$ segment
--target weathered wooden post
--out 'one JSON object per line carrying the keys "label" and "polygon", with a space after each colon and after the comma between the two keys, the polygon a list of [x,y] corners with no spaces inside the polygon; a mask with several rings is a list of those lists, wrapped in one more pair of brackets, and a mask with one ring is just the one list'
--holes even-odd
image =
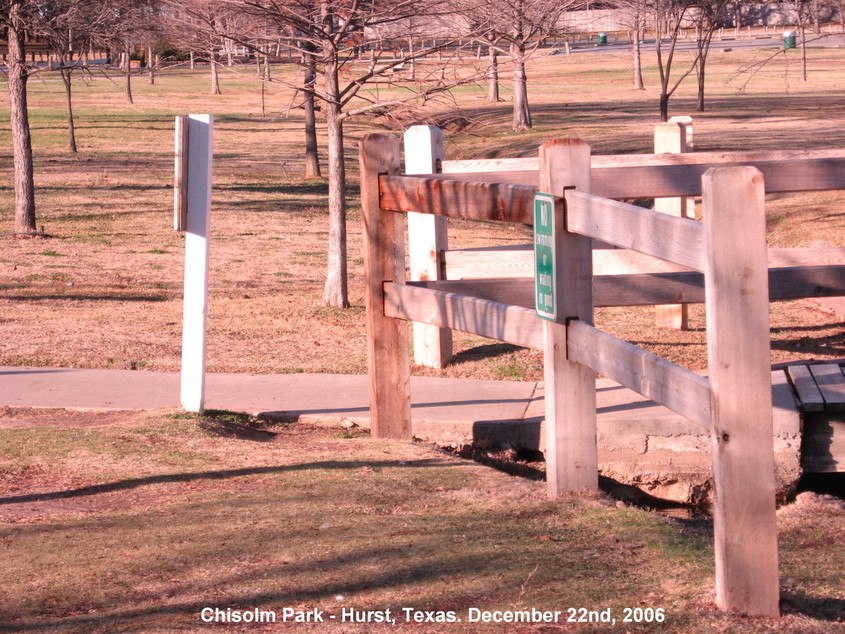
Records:
{"label": "weathered wooden post", "polygon": [[176,200],[174,218],[174,228],[186,231],[181,386],[181,404],[187,411],[202,412],[204,408],[208,298],[208,279],[213,136],[213,115],[191,115],[177,118],[176,151]]}
{"label": "weathered wooden post", "polygon": [[[590,368],[567,359],[566,322],[576,318],[592,325],[592,240],[567,231],[562,205],[557,205],[555,222],[557,226],[554,237],[556,256],[553,285],[556,304],[556,319],[544,322],[544,368],[547,493],[551,499],[566,491],[598,488],[598,467],[596,437],[596,395],[595,373]],[[576,139],[555,139],[540,146],[540,191],[563,198],[565,188],[574,187],[582,191],[590,192],[590,146]]]}
{"label": "weathered wooden post", "polygon": [[[654,132],[654,154],[667,153],[682,153],[687,152],[686,134],[686,126],[680,122],[664,122],[656,125]],[[684,330],[689,328],[687,304],[675,304],[671,305],[655,305],[655,316],[656,326]],[[654,210],[681,217],[686,216],[687,198],[656,198],[654,202]]]}
{"label": "weathered wooden post", "polygon": [[410,409],[410,377],[407,321],[384,316],[384,282],[405,283],[404,224],[402,214],[381,211],[379,203],[379,174],[399,174],[400,164],[400,145],[398,139],[388,134],[368,134],[360,140],[361,199],[364,224],[364,250],[365,264],[368,353],[370,385],[370,411],[372,436],[378,438],[410,439],[412,435]]}
{"label": "weathered wooden post", "polygon": [[[440,253],[448,248],[447,221],[446,217],[414,212],[408,212],[408,229],[410,280],[441,280]],[[442,130],[435,126],[418,125],[411,127],[404,133],[405,173],[411,175],[436,173],[440,171],[440,163],[444,157],[444,139]],[[450,329],[425,324],[413,323],[414,363],[435,368],[444,368],[452,356],[452,333]]]}
{"label": "weathered wooden post", "polygon": [[710,168],[704,175],[702,184],[707,257],[705,284],[709,371],[711,391],[711,441],[714,478],[714,526],[717,606],[723,610],[770,616],[779,615],[779,592],[770,357],[769,302],[764,190],[763,175],[752,166]]}

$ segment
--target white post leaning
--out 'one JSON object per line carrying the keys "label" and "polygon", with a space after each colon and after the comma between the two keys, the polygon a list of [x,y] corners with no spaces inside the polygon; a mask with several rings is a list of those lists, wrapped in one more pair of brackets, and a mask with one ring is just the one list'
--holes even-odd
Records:
{"label": "white post leaning", "polygon": [[[421,213],[409,212],[407,216],[408,228],[410,281],[441,280],[440,253],[448,248],[447,221],[445,217]],[[442,130],[436,126],[418,125],[409,128],[404,135],[405,173],[410,175],[431,174],[439,171],[439,163],[444,157],[444,136]],[[414,361],[420,365],[436,368],[444,368],[452,357],[452,330],[419,323],[413,323]]]}
{"label": "white post leaning", "polygon": [[711,439],[714,485],[714,538],[716,565],[716,598],[719,609],[773,617],[779,614],[779,588],[770,354],[769,301],[764,182],[759,169],[749,166],[709,168],[702,180],[706,250],[705,286],[709,376],[711,391]]}
{"label": "white post leaning", "polygon": [[181,404],[185,410],[200,413],[204,410],[208,298],[209,250],[213,138],[213,115],[190,115],[187,119],[187,157],[186,184],[187,212],[185,220],[185,268],[181,383]]}
{"label": "white post leaning", "polygon": [[[664,122],[656,125],[654,131],[654,154],[671,153],[683,153],[687,151],[686,134],[686,126],[680,122]],[[689,329],[687,305],[683,304],[655,305],[655,320],[657,326],[683,330]],[[686,214],[687,198],[656,198],[654,202],[654,210],[683,218]]]}

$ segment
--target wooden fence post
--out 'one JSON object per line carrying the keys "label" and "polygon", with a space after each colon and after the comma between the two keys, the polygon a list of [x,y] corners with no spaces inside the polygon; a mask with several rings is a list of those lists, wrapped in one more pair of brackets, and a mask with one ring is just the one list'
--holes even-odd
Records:
{"label": "wooden fence post", "polygon": [[208,300],[208,281],[213,139],[213,115],[191,115],[181,123],[180,132],[187,127],[187,169],[183,171],[188,182],[184,184],[186,194],[186,212],[184,227],[186,232],[182,354],[181,375],[181,402],[184,410],[201,413],[204,409]]}
{"label": "wooden fence post", "polygon": [[407,439],[412,438],[410,410],[410,377],[407,323],[403,320],[386,317],[384,311],[384,283],[390,281],[403,284],[405,278],[404,243],[404,223],[402,214],[381,211],[379,203],[379,174],[398,174],[400,167],[400,145],[398,139],[388,134],[368,134],[361,139],[359,149],[362,209],[365,228],[364,241],[368,351],[369,364],[371,433],[373,437]]}
{"label": "wooden fence post", "polygon": [[[448,248],[447,221],[446,217],[429,214],[408,212],[409,273],[410,280],[441,280],[440,253]],[[442,130],[435,126],[411,126],[404,134],[405,174],[431,174],[440,171],[439,163],[444,159],[444,138]],[[414,362],[420,365],[436,368],[444,368],[452,356],[452,333],[450,329],[424,324],[414,323],[412,327],[414,347]]]}
{"label": "wooden fence post", "polygon": [[[567,359],[566,324],[567,319],[580,319],[592,325],[592,240],[566,231],[565,218],[556,218],[557,232],[554,292],[557,302],[558,323],[544,321],[544,372],[547,493],[550,498],[558,497],[564,491],[598,488],[598,467],[596,437],[596,389],[594,370]],[[590,192],[590,146],[578,139],[555,139],[540,146],[540,191],[563,197],[565,188],[573,186],[582,191]]]}
{"label": "wooden fence post", "polygon": [[[678,123],[682,125],[683,129],[683,134],[685,141],[685,148],[684,152],[694,152],[694,135],[693,118],[690,116],[683,115],[681,116],[674,116],[669,118],[669,123]],[[696,216],[696,202],[694,197],[684,197],[681,211],[681,215],[694,220]]]}
{"label": "wooden fence post", "polygon": [[[686,134],[686,126],[679,122],[666,122],[657,124],[654,131],[654,154],[667,153],[683,153],[687,151]],[[683,304],[655,305],[655,320],[657,326],[683,330],[689,329],[687,305]],[[687,198],[656,198],[654,202],[654,210],[681,217],[686,214]]]}
{"label": "wooden fence post", "polygon": [[778,616],[779,591],[770,357],[768,273],[763,176],[754,166],[710,168],[704,175],[702,183],[707,258],[705,284],[708,352],[711,392],[711,439],[714,479],[714,526],[717,606],[722,610],[742,612],[751,615]]}

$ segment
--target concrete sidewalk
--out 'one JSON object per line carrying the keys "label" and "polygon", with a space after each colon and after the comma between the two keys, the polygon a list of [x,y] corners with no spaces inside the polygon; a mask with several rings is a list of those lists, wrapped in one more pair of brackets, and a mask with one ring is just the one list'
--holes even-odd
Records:
{"label": "concrete sidewalk", "polygon": [[[542,386],[534,382],[494,381],[423,377],[411,377],[412,413],[415,435],[431,441],[449,443],[504,441],[514,445],[536,448],[541,446],[541,424],[544,419]],[[369,385],[367,376],[318,374],[254,375],[243,374],[207,374],[205,408],[261,414],[279,419],[334,424],[349,420],[363,427],[369,427]],[[180,408],[180,373],[38,367],[0,367],[0,406],[102,410]],[[597,396],[599,417],[608,421],[671,420],[685,427],[690,424],[677,415],[608,380],[599,380]]]}

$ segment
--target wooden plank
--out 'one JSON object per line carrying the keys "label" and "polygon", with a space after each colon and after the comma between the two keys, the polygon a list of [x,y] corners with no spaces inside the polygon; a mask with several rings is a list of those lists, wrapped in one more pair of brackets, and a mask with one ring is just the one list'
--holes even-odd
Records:
{"label": "wooden plank", "polygon": [[[701,164],[711,165],[728,164],[751,164],[761,162],[784,161],[794,161],[829,158],[845,158],[845,148],[763,151],[712,151],[692,152],[691,146],[686,154],[648,154],[592,155],[592,168],[615,167],[634,167],[652,165],[678,165]],[[687,145],[689,146],[689,134],[687,134]]]}
{"label": "wooden plank", "polygon": [[[435,280],[441,278],[440,253],[448,249],[447,219],[442,216],[411,212],[407,214],[409,257],[409,280]],[[444,156],[444,143],[443,132],[435,126],[411,126],[404,134],[405,173],[410,175],[435,173]],[[415,363],[426,367],[444,368],[452,357],[452,331],[425,324],[414,323],[412,327],[413,335],[413,351]]]}
{"label": "wooden plank", "polygon": [[[712,151],[691,153],[691,146],[683,156],[667,155],[662,152],[651,154],[633,154],[591,155],[591,164],[592,168],[623,167],[637,167],[653,165],[670,165],[746,163],[845,157],[845,149],[784,150],[755,152],[739,151]],[[521,158],[504,158],[457,160],[447,160],[442,162],[442,173],[486,173],[514,171],[532,171],[537,173],[535,184],[539,178],[539,157],[523,157]],[[689,132],[687,132],[687,144],[689,147]]]}
{"label": "wooden plank", "polygon": [[[674,154],[687,152],[686,127],[679,122],[663,122],[655,125],[654,134],[654,144],[655,154],[670,153]],[[655,305],[655,326],[683,330],[687,330],[689,326],[688,310],[686,304]],[[654,200],[653,210],[679,217],[687,217],[686,212],[688,198],[658,198]]]}
{"label": "wooden plank", "polygon": [[708,379],[691,372],[643,349],[577,320],[568,323],[567,353],[570,359],[592,368],[596,371],[707,428],[710,426],[710,391]]}
{"label": "wooden plank", "polygon": [[[704,278],[700,273],[688,271],[621,275],[595,275],[592,280],[593,306],[598,307],[654,305],[668,302],[691,303],[703,303],[705,299]],[[768,270],[770,301],[778,301],[810,297],[835,296],[845,296],[845,266],[835,266],[778,268]],[[439,281],[421,283],[424,287],[532,308],[534,308],[533,277],[506,277]]]}
{"label": "wooden plank", "polygon": [[568,230],[621,247],[627,248],[703,272],[705,260],[704,232],[700,223],[684,218],[679,218],[582,192],[570,190],[566,192],[566,216]]}
{"label": "wooden plank", "polygon": [[[509,245],[498,247],[489,247],[447,251],[442,254],[447,279],[466,279],[533,276],[533,245]],[[593,271],[597,275],[655,273],[685,270],[684,267],[626,249],[593,249]],[[768,268],[813,267],[827,265],[845,265],[845,247],[826,248],[774,248],[768,250]],[[827,289],[841,288],[842,282],[828,276],[818,296],[836,294]]]}
{"label": "wooden plank", "polygon": [[[688,196],[697,196],[701,194],[701,178],[707,170],[718,165],[705,163],[682,165],[653,165],[637,167],[611,167],[593,170],[593,194],[615,199]],[[778,161],[753,161],[738,163],[757,167],[764,174],[766,193],[777,193],[845,189],[845,158],[821,158],[817,159]]]}
{"label": "wooden plank", "polygon": [[442,171],[444,174],[455,173],[470,173],[485,172],[532,171],[539,173],[539,157],[528,157],[526,158],[502,158],[480,159],[458,160],[446,160],[442,161]]}
{"label": "wooden plank", "polygon": [[533,349],[543,349],[544,344],[541,321],[537,318],[533,308],[525,308],[428,288],[425,286],[442,282],[420,282],[403,285],[391,283],[384,284],[385,314],[389,317],[446,327]]}
{"label": "wooden plank", "polygon": [[430,213],[459,218],[529,224],[533,222],[533,195],[536,188],[509,184],[463,182],[437,179],[435,174],[429,177],[384,175],[379,179],[380,202],[382,210]]}
{"label": "wooden plank", "polygon": [[[566,355],[567,330],[565,323],[555,323],[543,320],[544,346],[544,363],[547,495],[554,499],[566,491],[598,488],[598,474],[595,373],[591,368],[572,361]],[[555,210],[562,215],[556,221],[555,251],[556,255],[554,291],[559,319],[576,318],[592,324],[592,248],[590,240],[571,232],[566,226],[562,206],[558,205]],[[590,147],[579,139],[555,139],[540,146],[540,187],[543,192],[562,197],[566,187],[574,187],[583,192],[590,192]]]}
{"label": "wooden plank", "polygon": [[840,366],[836,364],[828,363],[824,364],[815,364],[808,366],[811,373],[820,391],[825,403],[825,409],[828,411],[845,411],[845,377]]}
{"label": "wooden plank", "polygon": [[786,368],[788,375],[800,402],[800,409],[805,412],[816,412],[824,410],[824,400],[820,391],[810,371],[806,365],[793,365]]}
{"label": "wooden plank", "polygon": [[385,314],[383,286],[386,281],[404,282],[404,218],[401,214],[384,213],[379,207],[379,173],[397,173],[400,166],[400,149],[398,139],[388,134],[368,134],[360,140],[361,199],[364,224],[364,255],[365,263],[368,363],[369,361],[371,433],[375,438],[411,439],[410,382],[407,323]]}
{"label": "wooden plank", "polygon": [[711,432],[714,486],[714,540],[716,559],[716,604],[721,610],[773,617],[779,615],[779,594],[772,400],[769,339],[765,202],[762,173],[751,167],[724,167],[708,170],[703,179],[703,201],[707,259],[705,272],[709,378],[712,393]]}
{"label": "wooden plank", "polygon": [[174,231],[186,231],[188,208],[188,194],[187,190],[188,174],[188,146],[189,116],[176,116],[175,121],[175,142],[174,165]]}

